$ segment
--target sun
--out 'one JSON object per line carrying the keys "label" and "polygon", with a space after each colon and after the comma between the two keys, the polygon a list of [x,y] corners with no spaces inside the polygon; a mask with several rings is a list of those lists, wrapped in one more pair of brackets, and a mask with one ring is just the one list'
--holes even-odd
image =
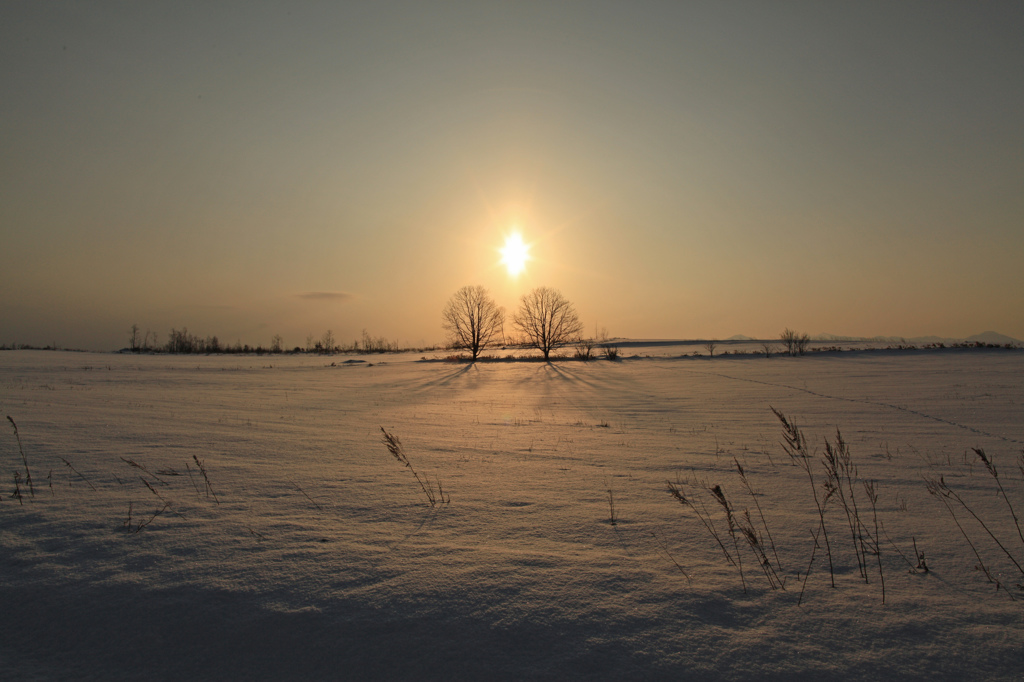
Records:
{"label": "sun", "polygon": [[521,236],[518,232],[514,232],[506,238],[505,245],[500,251],[502,255],[501,263],[505,265],[510,276],[518,276],[525,268],[526,262],[530,259],[529,252],[529,245],[524,243]]}

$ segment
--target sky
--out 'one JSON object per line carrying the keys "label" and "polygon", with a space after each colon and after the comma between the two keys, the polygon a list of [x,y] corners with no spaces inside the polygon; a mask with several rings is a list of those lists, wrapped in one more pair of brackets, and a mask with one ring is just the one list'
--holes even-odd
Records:
{"label": "sky", "polygon": [[[278,333],[289,348],[329,329],[344,343],[366,332],[411,345],[440,343],[442,306],[463,285],[483,285],[510,314],[534,286],[553,286],[575,305],[585,329],[629,338],[774,338],[786,327],[813,334],[964,337],[988,330],[1024,337],[1024,5],[1018,2],[366,2],[4,2],[0,13],[0,342],[105,350],[124,347],[132,324],[166,337],[171,328],[264,346]],[[502,264],[500,249],[514,231],[530,246],[530,259],[516,277]]]}

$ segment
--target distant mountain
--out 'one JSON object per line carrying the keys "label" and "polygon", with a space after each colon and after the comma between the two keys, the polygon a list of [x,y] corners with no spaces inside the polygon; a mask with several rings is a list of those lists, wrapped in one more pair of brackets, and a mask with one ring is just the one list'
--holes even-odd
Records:
{"label": "distant mountain", "polygon": [[859,337],[845,336],[823,333],[824,334],[819,334],[812,337],[812,341],[827,342],[850,342],[868,340],[864,337]]}
{"label": "distant mountain", "polygon": [[971,343],[979,342],[986,344],[1004,345],[1009,344],[1022,344],[1020,340],[992,331],[988,331],[968,337],[964,341]]}
{"label": "distant mountain", "polygon": [[745,335],[737,334],[725,339],[727,341],[753,341],[753,338]]}

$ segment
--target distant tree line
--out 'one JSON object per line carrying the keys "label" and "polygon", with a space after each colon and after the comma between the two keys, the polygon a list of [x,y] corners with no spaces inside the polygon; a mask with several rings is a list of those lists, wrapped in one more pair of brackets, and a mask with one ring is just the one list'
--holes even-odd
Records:
{"label": "distant tree line", "polygon": [[85,352],[80,349],[68,348],[63,347],[55,343],[43,346],[39,346],[25,343],[4,343],[0,345],[0,351],[7,350],[34,350],[57,351],[68,351]]}
{"label": "distant tree line", "polygon": [[353,340],[349,345],[337,342],[332,331],[328,329],[321,337],[317,338],[312,335],[307,335],[305,347],[295,347],[292,352],[320,353],[325,354],[343,353],[347,354],[372,353],[381,353],[398,352],[400,349],[397,341],[390,341],[383,337],[373,337],[364,329],[360,340]]}
{"label": "distant tree line", "polygon": [[306,353],[317,354],[331,354],[340,353],[353,354],[386,353],[400,351],[398,341],[390,341],[383,337],[375,337],[363,330],[361,339],[354,340],[349,344],[337,343],[332,330],[328,330],[318,337],[307,335],[305,346],[296,346],[290,349],[285,348],[282,335],[274,335],[268,346],[243,344],[239,340],[232,344],[222,343],[216,335],[203,337],[190,333],[186,327],[171,329],[165,343],[159,345],[157,333],[146,330],[143,334],[139,325],[133,324],[130,329],[128,351],[138,353],[205,354],[279,354],[283,353],[296,354]]}

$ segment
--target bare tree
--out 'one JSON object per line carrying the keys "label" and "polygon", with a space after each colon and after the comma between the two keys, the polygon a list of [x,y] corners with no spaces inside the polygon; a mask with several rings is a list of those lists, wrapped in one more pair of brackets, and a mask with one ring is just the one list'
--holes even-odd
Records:
{"label": "bare tree", "polygon": [[323,335],[320,341],[322,352],[330,354],[334,354],[336,342],[332,330],[328,329]]}
{"label": "bare tree", "polygon": [[[389,342],[385,336],[376,337],[372,337],[365,328],[362,331],[362,353],[385,353],[398,351],[398,341]],[[358,347],[358,343],[354,343],[354,347]]]}
{"label": "bare tree", "polygon": [[189,333],[187,327],[183,327],[179,330],[172,328],[165,346],[166,352],[173,353],[188,354],[199,351],[203,341],[198,337]]}
{"label": "bare tree", "polygon": [[792,355],[794,354],[795,341],[797,337],[797,333],[787,327],[780,335],[780,339],[786,348],[787,354]]}
{"label": "bare tree", "polygon": [[787,327],[780,335],[780,339],[786,347],[786,353],[792,356],[803,355],[806,353],[807,348],[810,338],[806,333],[801,335]]}
{"label": "bare tree", "polygon": [[620,350],[619,347],[610,341],[606,328],[601,328],[597,333],[597,341],[607,359],[613,361],[618,359]]}
{"label": "bare tree", "polygon": [[583,327],[579,320],[573,305],[556,290],[545,287],[535,289],[521,298],[521,307],[513,317],[513,325],[524,335],[526,344],[543,352],[544,359],[548,361],[551,350],[573,343],[581,334]]}
{"label": "bare tree", "polygon": [[595,345],[595,340],[579,337],[574,341],[575,353],[575,358],[579,360],[588,361],[594,357],[593,353],[593,349]]}
{"label": "bare tree", "polygon": [[800,335],[796,342],[796,348],[797,354],[802,356],[806,353],[808,344],[811,338],[805,333]]}
{"label": "bare tree", "polygon": [[449,344],[453,348],[470,350],[474,361],[483,349],[503,339],[504,309],[497,305],[483,286],[463,286],[450,298],[442,312],[442,328],[449,333]]}
{"label": "bare tree", "polygon": [[715,340],[710,340],[705,342],[704,346],[706,350],[708,350],[710,357],[713,357],[715,349],[716,349],[719,343]]}
{"label": "bare tree", "polygon": [[130,350],[133,352],[138,352],[140,348],[140,338],[139,333],[140,329],[137,324],[133,324],[130,329],[131,334],[129,339],[130,343]]}

